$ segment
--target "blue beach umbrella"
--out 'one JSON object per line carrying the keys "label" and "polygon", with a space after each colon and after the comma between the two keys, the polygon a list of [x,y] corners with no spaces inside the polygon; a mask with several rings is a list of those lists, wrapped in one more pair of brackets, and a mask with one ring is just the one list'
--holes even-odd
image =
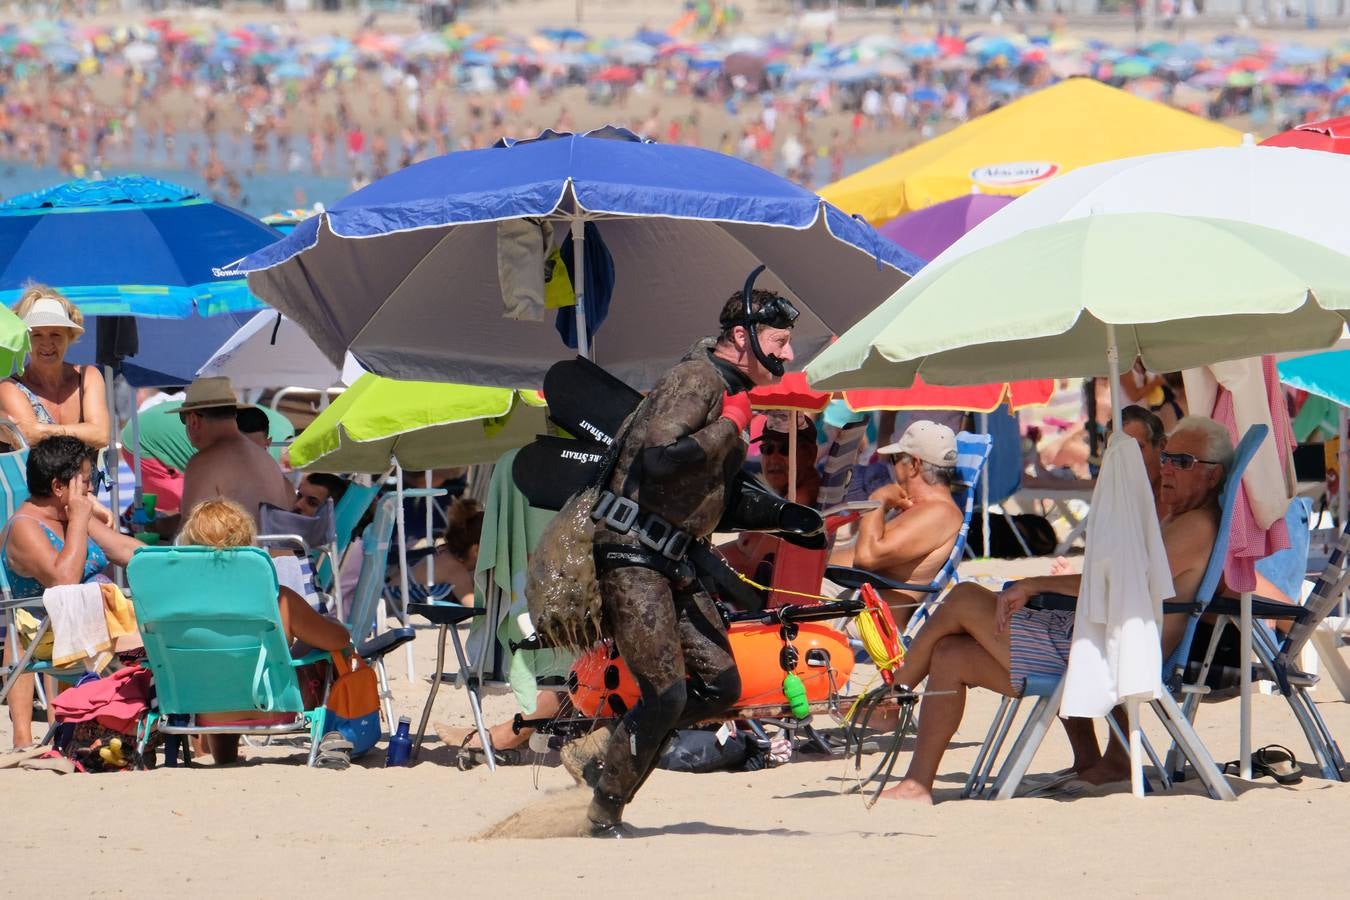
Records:
{"label": "blue beach umbrella", "polygon": [[184,187],[135,175],[97,180],[77,180],[0,202],[0,303],[15,303],[27,281],[38,281],[59,289],[88,315],[125,315],[176,318],[260,309],[263,305],[250,294],[242,278],[224,279],[214,276],[211,265],[234,252],[242,255],[276,240],[277,233],[243,212],[216,203]]}
{"label": "blue beach umbrella", "polygon": [[[899,287],[922,262],[798,185],[741,160],[695,147],[655,144],[613,127],[583,135],[544,133],[537,138],[437,157],[392,174],[341,200],[276,243],[225,268],[231,274],[247,273],[252,290],[302,326],[331,359],[340,361],[348,348],[369,370],[395,378],[520,387],[538,386],[552,362],[572,356],[544,308],[523,310],[516,303],[533,274],[522,260],[537,259],[563,235],[595,231],[611,256],[614,273],[607,318],[598,334],[587,320],[581,351],[634,385],[648,387],[698,339],[716,330],[717,313],[759,264],[768,266],[757,286],[781,291],[801,309],[793,344],[801,362]],[[520,219],[543,226],[533,236]]]}
{"label": "blue beach umbrella", "polygon": [[1277,363],[1280,380],[1288,385],[1330,400],[1342,406],[1350,406],[1350,350],[1334,350],[1298,357]]}
{"label": "blue beach umbrella", "polygon": [[[71,362],[122,363],[122,372],[136,387],[186,383],[209,355],[263,304],[250,293],[243,278],[218,278],[210,266],[226,246],[245,253],[275,241],[279,234],[248,215],[204,198],[188,189],[139,175],[92,181],[80,180],[14,198],[0,205],[0,303],[12,305],[30,280],[57,288],[83,311],[93,340],[79,341],[69,352]],[[136,327],[138,352],[131,355],[128,337]]]}

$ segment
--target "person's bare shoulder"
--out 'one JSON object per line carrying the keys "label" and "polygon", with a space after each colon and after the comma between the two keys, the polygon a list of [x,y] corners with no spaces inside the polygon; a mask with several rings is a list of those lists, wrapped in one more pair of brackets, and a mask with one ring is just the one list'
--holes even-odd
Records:
{"label": "person's bare shoulder", "polygon": [[1200,563],[1207,561],[1217,534],[1218,524],[1212,511],[1204,508],[1198,508],[1170,518],[1163,530],[1164,545],[1174,568],[1181,562]]}

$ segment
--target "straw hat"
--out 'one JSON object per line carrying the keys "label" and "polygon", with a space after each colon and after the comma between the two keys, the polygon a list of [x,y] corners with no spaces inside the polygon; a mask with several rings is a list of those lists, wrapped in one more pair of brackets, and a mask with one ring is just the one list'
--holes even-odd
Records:
{"label": "straw hat", "polygon": [[236,410],[248,408],[249,404],[241,404],[238,400],[228,377],[222,376],[196,378],[187,388],[184,401],[177,411],[180,414],[209,409],[231,408]]}
{"label": "straw hat", "polygon": [[23,320],[29,329],[44,327],[58,327],[70,329],[74,333],[72,337],[77,338],[84,333],[84,328],[71,319],[61,301],[53,297],[42,297],[34,301],[25,315]]}

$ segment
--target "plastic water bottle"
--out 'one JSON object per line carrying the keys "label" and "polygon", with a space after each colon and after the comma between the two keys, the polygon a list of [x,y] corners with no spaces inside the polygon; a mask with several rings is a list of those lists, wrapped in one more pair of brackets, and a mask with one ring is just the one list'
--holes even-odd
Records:
{"label": "plastic water bottle", "polygon": [[412,743],[409,733],[410,729],[410,717],[404,716],[399,719],[398,727],[389,740],[386,767],[404,766],[408,763],[411,755]]}

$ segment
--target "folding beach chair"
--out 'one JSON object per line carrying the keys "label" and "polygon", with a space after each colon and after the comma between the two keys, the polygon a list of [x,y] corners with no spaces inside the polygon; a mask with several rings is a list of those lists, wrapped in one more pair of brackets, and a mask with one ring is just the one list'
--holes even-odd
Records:
{"label": "folding beach chair", "polygon": [[[331,571],[337,571],[337,545],[334,503],[329,498],[312,517],[265,503],[259,506],[260,534],[257,539],[257,545],[267,548],[283,548],[293,552],[294,556],[275,557],[274,562],[283,583],[300,593],[317,612],[340,615],[343,606],[340,581],[334,581],[331,591],[321,589],[317,573],[321,562],[327,562]],[[294,569],[294,578],[285,578],[283,566]]]}
{"label": "folding beach chair", "polygon": [[[1164,603],[1164,613],[1188,612],[1190,616],[1182,640],[1163,665],[1162,680],[1165,689],[1160,698],[1149,702],[1180,751],[1189,761],[1214,799],[1234,799],[1234,795],[1171,693],[1180,691],[1197,623],[1213,601],[1225,563],[1234,504],[1244,470],[1269,431],[1264,425],[1251,426],[1236,448],[1233,463],[1220,495],[1221,513],[1217,535],[1194,603]],[[962,792],[963,798],[984,796],[987,782],[1024,697],[1037,698],[1032,710],[988,794],[996,799],[1012,798],[1058,712],[1064,685],[1062,677],[1029,676],[1021,698],[1003,698]],[[1028,608],[1073,610],[1078,598],[1059,595],[1043,595],[1033,599]],[[1171,783],[1165,768],[1145,741],[1148,754],[1167,788]],[[1127,742],[1112,717],[1106,719],[1115,739]]]}
{"label": "folding beach chair", "polygon": [[923,594],[922,602],[910,618],[903,639],[906,645],[931,614],[942,592],[958,580],[957,568],[964,557],[979,481],[989,456],[991,441],[990,435],[962,432],[957,435],[958,460],[956,477],[961,489],[953,494],[953,499],[963,511],[963,520],[951,552],[939,573],[928,584],[914,584],[899,582],[855,567],[827,566],[824,577],[843,587],[858,590],[867,582],[875,588],[919,592]]}
{"label": "folding beach chair", "polygon": [[[0,702],[4,702],[17,679],[24,674],[45,675],[73,683],[86,674],[86,668],[80,664],[56,668],[50,661],[37,658],[39,647],[50,632],[50,623],[43,614],[42,596],[14,597],[4,569],[0,566],[0,611],[3,616],[4,640],[12,643],[13,662],[0,665]],[[27,445],[21,433],[10,420],[0,418],[0,441],[12,448],[0,456],[0,527],[6,526],[19,507],[28,497],[26,477]],[[21,653],[15,615],[19,609],[32,610],[42,618],[41,624],[26,648]],[[37,693],[45,705],[42,682],[38,679]]]}
{"label": "folding beach chair", "polygon": [[[1344,757],[1308,691],[1319,679],[1298,669],[1297,664],[1304,648],[1319,632],[1324,621],[1340,604],[1350,583],[1350,526],[1349,522],[1340,532],[1338,541],[1306,601],[1298,607],[1253,597],[1253,649],[1259,665],[1254,678],[1267,678],[1277,685],[1303,731],[1324,778],[1343,781]],[[1209,692],[1208,677],[1225,624],[1238,621],[1239,602],[1232,598],[1217,598],[1209,605],[1208,612],[1216,615],[1212,636],[1197,672],[1182,689],[1186,694],[1183,709],[1189,721],[1194,722],[1202,697]],[[1264,622],[1269,619],[1279,619],[1293,622],[1289,632],[1282,638]],[[1169,769],[1177,781],[1183,775],[1174,750],[1169,756]]]}
{"label": "folding beach chair", "polygon": [[[302,659],[292,659],[277,600],[278,586],[272,560],[262,548],[245,547],[220,550],[207,547],[147,547],[136,552],[127,568],[133,605],[156,687],[158,706],[149,713],[138,738],[141,751],[155,730],[165,734],[240,734],[247,735],[310,734],[309,765],[315,763],[324,721],[323,704],[306,710],[294,669],[328,655],[321,651]],[[199,725],[199,714],[253,711],[272,716],[258,724]]]}

